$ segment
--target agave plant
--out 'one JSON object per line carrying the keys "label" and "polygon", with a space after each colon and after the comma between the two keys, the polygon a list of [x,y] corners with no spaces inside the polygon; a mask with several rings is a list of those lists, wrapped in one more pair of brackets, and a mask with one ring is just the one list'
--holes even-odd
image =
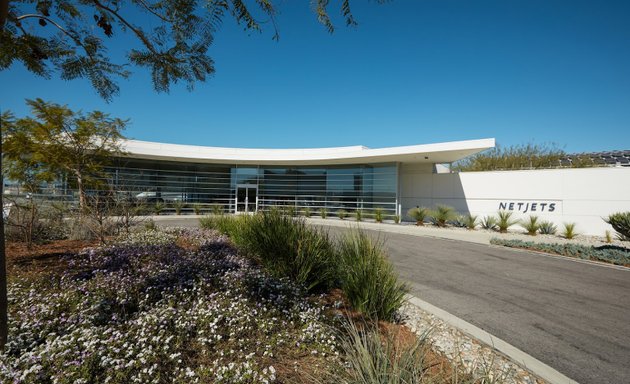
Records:
{"label": "agave plant", "polygon": [[547,234],[552,235],[556,234],[557,230],[557,228],[552,222],[546,221],[544,221],[540,223],[539,228],[539,233],[542,234]]}
{"label": "agave plant", "polygon": [[538,216],[534,215],[530,215],[528,220],[521,222],[521,226],[527,231],[528,235],[535,236],[539,230],[540,229],[540,225]]}
{"label": "agave plant", "polygon": [[510,227],[518,223],[518,221],[516,220],[511,219],[513,212],[507,211],[499,211],[497,215],[498,215],[498,219],[496,224],[498,228],[500,233],[506,233],[509,228]]}
{"label": "agave plant", "polygon": [[496,230],[497,228],[497,221],[496,217],[488,215],[489,216],[485,216],[480,220],[480,224],[483,229],[490,230]]}
{"label": "agave plant", "polygon": [[452,207],[444,205],[437,205],[435,210],[431,212],[431,219],[433,223],[439,227],[445,227],[448,221],[452,219],[456,216],[454,209]]}
{"label": "agave plant", "polygon": [[415,220],[416,220],[416,225],[418,226],[422,226],[424,225],[424,221],[429,215],[429,210],[425,207],[416,207],[408,210],[407,215]]}

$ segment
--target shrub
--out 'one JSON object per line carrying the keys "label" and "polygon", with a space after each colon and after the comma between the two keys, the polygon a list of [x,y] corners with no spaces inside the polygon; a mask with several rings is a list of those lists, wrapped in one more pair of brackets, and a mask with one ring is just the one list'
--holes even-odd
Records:
{"label": "shrub", "polygon": [[605,221],[612,226],[617,233],[620,240],[630,241],[630,212],[619,212],[610,215]]}
{"label": "shrub", "polygon": [[162,211],[163,211],[165,207],[164,203],[160,202],[157,202],[153,207],[153,211],[155,215],[160,215]]}
{"label": "shrub", "polygon": [[303,212],[303,216],[307,218],[310,218],[311,214],[311,211],[309,207],[305,207],[307,208],[304,208]]}
{"label": "shrub", "polygon": [[567,239],[572,239],[576,237],[578,235],[575,230],[576,224],[574,223],[564,223],[564,232],[563,230],[562,236],[566,238]]}
{"label": "shrub", "polygon": [[538,216],[534,215],[530,215],[528,221],[525,221],[521,222],[521,226],[526,230],[529,235],[534,236],[536,235],[540,228],[539,220]]}
{"label": "shrub", "polygon": [[395,224],[399,224],[400,222],[400,215],[397,215],[397,214],[393,216],[393,220]]}
{"label": "shrub", "polygon": [[608,243],[612,243],[612,236],[609,230],[606,230],[605,233],[605,242]]}
{"label": "shrub", "polygon": [[348,321],[344,325],[339,337],[346,366],[332,366],[327,383],[366,384],[378,383],[383,384],[409,384],[424,383],[425,372],[430,368],[428,359],[430,348],[426,335],[421,336],[410,342],[391,330],[382,336],[379,331],[378,324],[358,324]]}
{"label": "shrub", "polygon": [[291,217],[295,217],[296,215],[296,210],[294,206],[285,206],[282,210],[283,213],[287,216]]}
{"label": "shrub", "polygon": [[362,211],[361,209],[357,209],[355,212],[355,218],[357,222],[363,221],[362,220]]}
{"label": "shrub", "polygon": [[179,200],[175,200],[174,202],[173,200],[172,207],[175,209],[176,215],[181,215],[182,209],[186,207],[186,205],[183,201]]}
{"label": "shrub", "polygon": [[429,216],[429,210],[425,207],[416,207],[408,210],[407,215],[416,221],[416,225],[421,226],[425,225],[424,224],[425,219]]}
{"label": "shrub", "polygon": [[222,205],[218,204],[213,204],[211,208],[212,214],[217,215],[222,215],[224,211],[224,207]]}
{"label": "shrub", "polygon": [[487,215],[489,216],[485,216],[481,219],[480,224],[483,229],[490,230],[496,230],[497,228],[497,221],[496,217]]}
{"label": "shrub", "polygon": [[456,215],[454,210],[452,207],[444,205],[437,205],[435,210],[431,211],[431,221],[439,227],[445,227],[448,221],[452,220]]}
{"label": "shrub", "polygon": [[574,257],[584,259],[602,261],[619,265],[630,265],[630,251],[626,248],[612,246],[608,245],[599,247],[588,246],[576,244],[556,244],[544,243],[516,240],[507,240],[494,238],[490,240],[491,244],[500,245],[508,247],[519,248],[557,254],[570,257]]}
{"label": "shrub", "polygon": [[552,222],[548,221],[542,221],[539,226],[539,232],[540,234],[544,234],[555,235],[557,231],[557,228]]}
{"label": "shrub", "polygon": [[518,222],[518,221],[510,219],[514,212],[506,211],[499,211],[498,214],[498,219],[496,223],[496,224],[500,233],[506,233],[510,227]]}
{"label": "shrub", "polygon": [[340,271],[342,288],[352,306],[370,318],[384,320],[391,320],[404,302],[405,295],[408,291],[407,285],[399,281],[396,273],[392,265],[387,259],[383,248],[383,244],[379,241],[372,241],[364,231],[354,230],[341,239],[339,246],[339,258],[343,266]]}
{"label": "shrub", "polygon": [[470,214],[466,215],[464,219],[466,226],[469,230],[473,230],[476,228],[478,220],[478,216]]}
{"label": "shrub", "polygon": [[[337,266],[334,254],[334,249],[326,232],[308,226],[303,218],[296,219],[282,215],[274,210],[257,214],[244,221],[236,223],[236,229],[232,223],[226,232],[232,237],[236,244],[244,248],[251,254],[256,256],[264,267],[273,275],[277,277],[287,277],[302,286],[308,291],[328,289],[337,278]],[[233,232],[238,235],[233,238]]]}
{"label": "shrub", "polygon": [[343,220],[348,216],[348,212],[347,211],[343,209],[339,209],[338,211],[337,209],[337,215],[339,219]]}
{"label": "shrub", "polygon": [[383,213],[383,209],[379,207],[374,209],[374,218],[377,223],[382,223],[384,214]]}
{"label": "shrub", "polygon": [[193,210],[195,215],[200,215],[202,211],[202,207],[201,204],[197,203],[196,203],[192,205]]}
{"label": "shrub", "polygon": [[322,219],[326,219],[328,213],[326,208],[320,208],[320,215]]}

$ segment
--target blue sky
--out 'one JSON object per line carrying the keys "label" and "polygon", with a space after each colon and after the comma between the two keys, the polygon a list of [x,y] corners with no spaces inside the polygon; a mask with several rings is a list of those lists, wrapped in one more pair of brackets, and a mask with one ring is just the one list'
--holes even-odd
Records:
{"label": "blue sky", "polygon": [[[3,110],[10,109],[20,116],[28,114],[23,99],[39,97],[85,111],[98,109],[131,121],[125,135],[140,140],[229,147],[275,148],[362,145],[378,147],[493,137],[501,144],[554,143],[569,152],[630,149],[630,1],[606,1],[498,0],[494,1],[398,0],[382,5],[363,0],[351,2],[360,26],[349,29],[336,17],[337,32],[329,34],[317,22],[306,1],[279,1],[280,42],[271,41],[272,33],[247,33],[227,18],[210,51],[216,66],[216,75],[190,92],[182,85],[174,86],[169,94],[155,94],[147,73],[137,68],[130,80],[120,80],[121,94],[109,104],[100,99],[85,79],[68,82],[35,78],[18,65],[0,73],[0,102]],[[334,1],[330,13],[338,14]]]}

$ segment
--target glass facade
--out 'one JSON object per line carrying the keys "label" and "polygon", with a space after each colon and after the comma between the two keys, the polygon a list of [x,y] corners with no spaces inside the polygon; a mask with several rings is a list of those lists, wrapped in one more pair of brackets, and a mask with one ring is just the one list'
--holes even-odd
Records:
{"label": "glass facade", "polygon": [[321,208],[327,208],[331,214],[340,209],[351,212],[358,209],[369,211],[379,208],[389,215],[396,214],[397,198],[398,167],[397,163],[332,166],[244,166],[161,161],[125,158],[117,160],[115,166],[108,169],[110,176],[108,183],[118,192],[147,203],[181,201],[186,203],[221,206],[225,212],[266,210],[274,206],[293,207],[297,210],[310,209],[315,213]]}

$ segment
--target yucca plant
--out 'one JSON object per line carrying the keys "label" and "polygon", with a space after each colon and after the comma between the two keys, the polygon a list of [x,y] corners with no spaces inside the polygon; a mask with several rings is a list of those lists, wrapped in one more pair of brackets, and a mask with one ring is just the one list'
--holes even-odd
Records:
{"label": "yucca plant", "polygon": [[202,208],[201,204],[197,203],[196,203],[192,205],[195,216],[196,215],[200,215],[202,210]]}
{"label": "yucca plant", "polygon": [[464,219],[465,223],[467,229],[471,230],[475,230],[476,227],[478,223],[478,217],[477,215],[473,215],[469,213],[469,214],[466,215]]}
{"label": "yucca plant", "polygon": [[564,223],[564,229],[562,235],[564,238],[569,239],[573,239],[578,235],[576,231],[575,230],[576,224],[574,223]]}
{"label": "yucca plant", "polygon": [[448,221],[453,219],[457,215],[452,207],[444,205],[437,205],[435,210],[431,211],[431,221],[439,227],[445,227]]}
{"label": "yucca plant", "polygon": [[310,218],[311,214],[311,211],[309,207],[305,207],[303,210],[303,216],[307,218]]}
{"label": "yucca plant", "polygon": [[521,226],[527,231],[528,235],[532,236],[536,236],[536,235],[540,228],[540,225],[538,216],[534,215],[530,215],[529,220],[525,220],[521,222]]}
{"label": "yucca plant", "polygon": [[429,210],[425,207],[415,207],[413,208],[412,208],[407,211],[407,215],[416,221],[416,225],[419,226],[423,226],[424,224],[425,219],[429,216]]}
{"label": "yucca plant", "polygon": [[542,234],[555,235],[557,231],[557,228],[552,222],[548,221],[542,221],[539,226],[539,233]]}
{"label": "yucca plant", "polygon": [[489,216],[484,216],[480,221],[480,225],[483,229],[490,230],[496,230],[497,228],[497,221],[496,217],[488,215]]}
{"label": "yucca plant", "polygon": [[362,211],[361,209],[357,209],[356,211],[355,209],[355,218],[357,222],[358,222],[362,221]]}
{"label": "yucca plant", "polygon": [[365,232],[358,230],[353,230],[342,239],[338,247],[339,258],[342,266],[340,270],[342,288],[353,308],[370,318],[382,320],[392,320],[395,314],[404,302],[408,288],[406,284],[398,280],[398,276],[392,264],[388,261],[381,241],[373,241]]}
{"label": "yucca plant", "polygon": [[496,224],[500,233],[505,233],[508,231],[509,227],[518,223],[518,221],[516,220],[511,219],[513,212],[507,211],[499,211],[497,215],[498,217]]}
{"label": "yucca plant", "polygon": [[377,223],[382,223],[383,219],[383,209],[379,207],[374,209],[374,218]]}
{"label": "yucca plant", "polygon": [[400,222],[400,215],[394,215],[393,218],[393,220],[395,224],[399,224]]}
{"label": "yucca plant", "polygon": [[344,220],[348,215],[348,213],[347,211],[343,209],[339,209],[338,211],[337,209],[337,215],[340,220]]}
{"label": "yucca plant", "polygon": [[326,208],[321,208],[320,211],[320,215],[322,219],[326,219],[328,213]]}

